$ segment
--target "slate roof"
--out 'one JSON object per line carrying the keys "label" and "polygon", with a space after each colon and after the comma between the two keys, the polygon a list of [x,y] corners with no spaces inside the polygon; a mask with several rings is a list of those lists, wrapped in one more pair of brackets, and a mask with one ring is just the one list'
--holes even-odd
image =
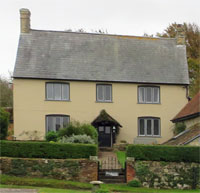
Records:
{"label": "slate roof", "polygon": [[193,141],[194,140],[198,138],[200,138],[200,123],[197,123],[187,130],[182,132],[176,136],[167,141],[168,142],[162,143],[165,145],[186,145]]}
{"label": "slate roof", "polygon": [[181,121],[186,120],[200,116],[200,92],[196,94],[192,99],[192,100],[187,103],[181,110],[172,120],[172,122],[177,122]]}
{"label": "slate roof", "polygon": [[154,38],[116,35],[68,32],[49,31],[35,30],[31,30],[30,33],[22,33],[20,37],[14,73],[14,78],[30,78],[49,79],[72,80],[100,81],[121,82],[149,83],[172,84],[189,84],[187,63],[186,56],[186,49],[184,45],[176,45],[176,39],[162,38]]}

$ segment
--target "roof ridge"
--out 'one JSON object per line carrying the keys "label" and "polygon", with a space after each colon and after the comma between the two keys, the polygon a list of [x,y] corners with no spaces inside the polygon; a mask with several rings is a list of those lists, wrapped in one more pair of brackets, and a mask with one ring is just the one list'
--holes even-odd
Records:
{"label": "roof ridge", "polygon": [[60,33],[67,33],[78,34],[93,35],[109,36],[110,36],[125,38],[129,38],[142,39],[157,40],[174,40],[177,38],[173,38],[159,37],[155,37],[141,36],[129,35],[115,34],[101,33],[85,32],[81,32],[67,31],[51,30],[43,30],[35,29],[31,29],[31,31],[47,32]]}

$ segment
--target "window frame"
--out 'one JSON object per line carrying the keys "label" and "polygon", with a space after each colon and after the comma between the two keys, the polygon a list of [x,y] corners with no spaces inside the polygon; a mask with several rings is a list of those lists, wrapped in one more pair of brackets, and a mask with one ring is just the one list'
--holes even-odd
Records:
{"label": "window frame", "polygon": [[[113,94],[112,85],[113,84],[96,84],[96,102],[109,103],[113,102],[113,97],[112,92]],[[104,90],[106,86],[110,86],[111,90],[110,88],[110,100],[106,100],[105,101],[105,97],[103,92],[103,97],[104,99],[102,100],[98,100],[98,86],[103,86],[103,90]]]}
{"label": "window frame", "polygon": [[[48,101],[70,101],[70,83],[66,82],[45,82],[45,100]],[[54,84],[52,85],[56,84],[60,84],[61,86],[61,91],[60,95],[61,99],[59,100],[60,99],[55,99],[55,96],[54,91],[54,87],[53,90],[53,94],[54,96],[53,97],[54,99],[48,99],[47,96],[48,96],[47,89],[48,84]],[[62,85],[68,85],[68,91],[69,95],[68,93],[68,99],[62,99],[63,93],[63,89]]]}
{"label": "window frame", "polygon": [[[161,119],[158,117],[152,117],[146,116],[148,117],[138,117],[138,136],[141,137],[161,137]],[[141,135],[140,132],[140,120],[143,119],[144,121],[144,135]],[[158,133],[159,133],[158,135],[154,135],[154,130],[155,132],[154,127],[154,120],[158,120]],[[151,120],[151,135],[148,135],[147,132],[147,120]]]}
{"label": "window frame", "polygon": [[[137,87],[139,88],[138,89],[137,93],[139,94],[137,94],[138,104],[160,104],[161,102],[160,90],[160,86],[148,85],[141,85]],[[147,102],[146,97],[146,92],[147,88],[151,88],[151,94],[152,100],[151,102]],[[158,88],[158,102],[154,102],[154,95],[153,88]],[[144,102],[140,102],[140,88],[144,88]]]}
{"label": "window frame", "polygon": [[[68,117],[69,121],[70,124],[70,115],[60,114],[48,114],[46,115],[45,116],[45,124],[46,122],[45,126],[46,134],[49,132],[48,129],[48,117]],[[55,130],[55,132],[56,132],[56,131]]]}

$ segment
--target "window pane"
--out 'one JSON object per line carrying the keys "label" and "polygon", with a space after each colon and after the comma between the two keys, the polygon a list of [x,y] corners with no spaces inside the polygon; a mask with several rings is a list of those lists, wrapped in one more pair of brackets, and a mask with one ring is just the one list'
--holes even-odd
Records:
{"label": "window pane", "polygon": [[61,84],[54,84],[54,90],[55,100],[61,100]]}
{"label": "window pane", "polygon": [[153,88],[153,102],[158,103],[159,101],[159,88]]}
{"label": "window pane", "polygon": [[63,127],[66,127],[69,123],[69,117],[65,116],[67,117],[63,117]]}
{"label": "window pane", "polygon": [[56,120],[56,126],[55,127],[57,132],[61,127],[61,117],[57,117],[55,118]]}
{"label": "window pane", "polygon": [[144,119],[140,119],[139,126],[139,135],[145,135],[144,124]]}
{"label": "window pane", "polygon": [[105,96],[104,97],[106,101],[111,101],[111,86],[110,85],[108,86],[104,86],[104,90],[105,90],[104,94]]}
{"label": "window pane", "polygon": [[104,127],[103,126],[99,126],[99,132],[103,132],[104,131]]}
{"label": "window pane", "polygon": [[51,83],[47,83],[46,86],[46,95],[47,99],[52,100],[53,98],[53,84]]}
{"label": "window pane", "polygon": [[69,85],[67,84],[62,84],[62,100],[69,100]]}
{"label": "window pane", "polygon": [[154,121],[154,135],[159,135],[159,121],[160,120],[156,119]]}
{"label": "window pane", "polygon": [[111,128],[107,126],[105,128],[105,132],[106,134],[110,134],[111,130]]}
{"label": "window pane", "polygon": [[150,87],[146,87],[146,102],[152,102],[152,88]]}
{"label": "window pane", "polygon": [[103,101],[104,97],[103,99],[103,86],[101,85],[97,85],[97,101]]}
{"label": "window pane", "polygon": [[145,102],[145,88],[144,87],[140,87],[139,90],[139,102]]}
{"label": "window pane", "polygon": [[152,121],[151,120],[147,120],[147,135],[152,135],[151,125]]}
{"label": "window pane", "polygon": [[47,116],[47,132],[52,131],[54,130],[53,125],[53,117],[49,116],[48,118]]}

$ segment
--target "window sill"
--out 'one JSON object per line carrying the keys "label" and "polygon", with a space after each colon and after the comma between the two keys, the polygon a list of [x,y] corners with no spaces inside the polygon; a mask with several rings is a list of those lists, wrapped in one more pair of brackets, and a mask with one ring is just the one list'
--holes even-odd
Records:
{"label": "window sill", "polygon": [[136,136],[139,138],[162,138],[162,136]]}
{"label": "window sill", "polygon": [[47,100],[47,99],[44,101],[49,101],[62,102],[71,102],[71,100]]}
{"label": "window sill", "polygon": [[139,103],[139,102],[136,104],[150,104],[161,105],[161,103]]}
{"label": "window sill", "polygon": [[97,103],[113,103],[113,101],[94,101]]}

